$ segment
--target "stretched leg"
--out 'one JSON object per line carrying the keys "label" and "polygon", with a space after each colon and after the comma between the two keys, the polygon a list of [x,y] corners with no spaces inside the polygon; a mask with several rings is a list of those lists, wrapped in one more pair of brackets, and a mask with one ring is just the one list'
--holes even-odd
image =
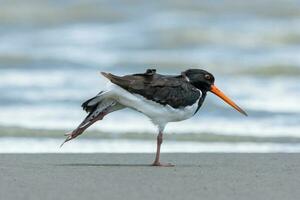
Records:
{"label": "stretched leg", "polygon": [[160,151],[161,145],[163,141],[163,135],[162,131],[159,131],[159,133],[157,137],[157,147],[156,156],[154,161],[152,165],[153,166],[169,167],[173,167],[175,165],[169,164],[171,163],[165,164],[160,163]]}
{"label": "stretched leg", "polygon": [[82,124],[78,126],[78,128],[73,131],[69,133],[68,133],[64,135],[68,137],[66,139],[61,145],[61,147],[67,142],[73,139],[74,139],[80,135],[89,127],[97,121],[100,120],[102,120],[107,113],[106,112],[102,112],[104,113],[101,113],[95,118],[87,122],[83,122]]}
{"label": "stretched leg", "polygon": [[89,115],[83,121],[75,130],[69,133],[65,134],[65,136],[67,136],[66,140],[62,143],[61,147],[67,142],[73,139],[74,139],[80,135],[88,128],[96,122],[103,119],[106,115],[112,112],[123,109],[125,107],[117,103],[113,100],[109,100],[107,103],[107,101],[102,104],[104,104],[106,103],[105,107],[103,109],[101,102],[99,103],[101,104],[94,108],[94,110],[90,111]]}

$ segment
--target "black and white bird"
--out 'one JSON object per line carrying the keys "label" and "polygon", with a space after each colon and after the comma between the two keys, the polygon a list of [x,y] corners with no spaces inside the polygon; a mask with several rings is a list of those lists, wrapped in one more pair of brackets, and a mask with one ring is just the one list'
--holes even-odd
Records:
{"label": "black and white bird", "polygon": [[211,92],[217,95],[234,108],[241,113],[247,116],[246,112],[244,111],[224,94],[214,85],[215,79],[213,75],[205,70],[197,69],[189,69],[176,76],[164,75],[158,74],[155,69],[148,69],[145,73],[122,76],[122,77],[107,73],[102,72],[102,75],[111,82],[106,89],[94,97],[88,100],[82,104],[83,109],[88,112],[88,116],[83,121],[75,130],[67,134],[67,138],[63,144],[75,138],[80,135],[89,127],[97,121],[102,119],[108,114],[126,108],[130,108],[142,113],[149,117],[153,123],[158,127],[157,146],[156,157],[152,166],[173,166],[170,164],[162,164],[160,161],[160,149],[163,139],[163,132],[167,123],[180,121],[188,119],[195,115],[203,103],[207,95],[207,92]]}

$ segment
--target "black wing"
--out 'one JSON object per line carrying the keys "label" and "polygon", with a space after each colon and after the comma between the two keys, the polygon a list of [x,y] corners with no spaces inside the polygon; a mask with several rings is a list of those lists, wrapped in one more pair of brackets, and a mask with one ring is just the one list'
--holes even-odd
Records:
{"label": "black wing", "polygon": [[192,105],[201,97],[201,93],[192,85],[188,82],[181,76],[168,76],[157,74],[155,69],[149,69],[146,73],[142,74],[135,74],[121,77],[111,74],[101,73],[113,83],[119,86],[132,93],[141,95],[147,99],[154,101],[163,105],[169,105],[175,108],[183,107]]}

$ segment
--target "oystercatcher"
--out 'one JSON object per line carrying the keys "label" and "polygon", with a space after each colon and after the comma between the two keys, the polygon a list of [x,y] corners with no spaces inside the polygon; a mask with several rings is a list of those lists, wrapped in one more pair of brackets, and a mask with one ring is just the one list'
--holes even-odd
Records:
{"label": "oystercatcher", "polygon": [[214,85],[215,79],[213,75],[205,70],[197,69],[189,69],[176,76],[164,75],[158,74],[155,69],[149,69],[144,73],[122,76],[122,77],[103,72],[101,74],[111,82],[105,91],[101,91],[99,94],[83,103],[82,107],[89,114],[76,129],[66,135],[67,137],[63,144],[75,138],[81,134],[96,121],[101,120],[108,114],[126,108],[130,108],[142,113],[149,117],[153,123],[158,127],[157,145],[156,156],[152,166],[173,166],[170,164],[164,164],[160,163],[160,148],[163,141],[163,131],[168,122],[173,122],[185,120],[194,116],[202,105],[207,95],[207,92],[211,92],[218,96],[238,111],[246,116],[246,112],[237,105],[224,94]]}

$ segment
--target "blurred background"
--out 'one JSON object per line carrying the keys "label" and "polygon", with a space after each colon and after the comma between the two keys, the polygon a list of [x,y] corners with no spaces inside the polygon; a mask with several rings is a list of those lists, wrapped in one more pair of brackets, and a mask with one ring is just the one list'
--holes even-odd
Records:
{"label": "blurred background", "polygon": [[156,129],[145,116],[130,110],[125,110],[114,113],[95,125],[81,137],[59,148],[64,139],[64,133],[76,127],[86,115],[80,107],[81,103],[105,88],[106,80],[98,73],[102,71],[111,72],[120,75],[131,73],[143,72],[148,68],[157,68],[159,73],[177,74],[188,68],[200,68],[208,70],[215,75],[217,85],[249,113],[249,118],[244,117],[213,95],[209,95],[200,112],[192,119],[182,122],[168,124],[162,152],[300,152],[300,0],[258,0],[246,1],[224,0],[166,0],[160,1],[130,0],[0,0],[0,153],[16,152],[20,153],[59,152],[155,152]]}

